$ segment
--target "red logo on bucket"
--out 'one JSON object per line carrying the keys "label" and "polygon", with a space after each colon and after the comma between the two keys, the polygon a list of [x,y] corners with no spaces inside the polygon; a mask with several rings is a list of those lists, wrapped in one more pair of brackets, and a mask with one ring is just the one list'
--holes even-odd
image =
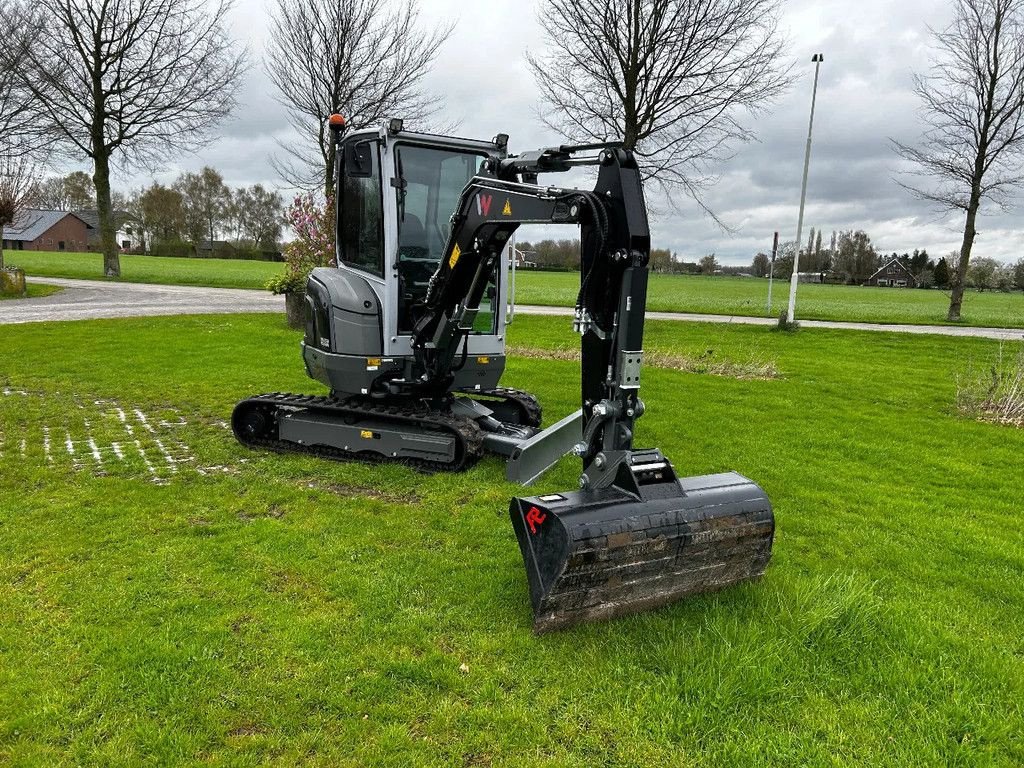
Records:
{"label": "red logo on bucket", "polygon": [[478,214],[482,216],[488,216],[492,201],[492,196],[479,193],[477,197],[477,202]]}
{"label": "red logo on bucket", "polygon": [[535,535],[537,532],[537,527],[545,521],[547,514],[542,512],[537,506],[532,506],[526,514],[525,519],[530,528],[531,533]]}

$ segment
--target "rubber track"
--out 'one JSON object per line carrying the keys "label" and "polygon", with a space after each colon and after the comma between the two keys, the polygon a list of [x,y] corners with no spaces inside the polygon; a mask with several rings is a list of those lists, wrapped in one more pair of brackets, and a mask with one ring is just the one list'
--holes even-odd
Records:
{"label": "rubber track", "polygon": [[[525,426],[540,427],[542,418],[542,409],[537,399],[531,393],[511,388],[500,387],[496,388],[479,390],[471,389],[459,390],[458,394],[470,396],[479,395],[503,400],[516,404],[524,417],[521,423]],[[486,400],[480,401],[486,406]]]}
{"label": "rubber track", "polygon": [[[358,397],[343,399],[322,396],[281,393],[268,393],[249,398],[237,404],[232,417],[232,429],[238,441],[250,448],[262,448],[284,453],[302,453],[339,461],[356,461],[364,463],[382,463],[400,464],[428,472],[450,471],[454,472],[467,470],[484,455],[483,432],[472,420],[431,409],[425,403],[386,404]],[[411,458],[394,458],[371,452],[346,451],[330,446],[306,446],[279,439],[249,439],[238,433],[235,417],[244,406],[303,409],[345,417],[370,418],[407,424],[429,431],[446,431],[456,437],[461,450],[457,450],[456,460],[450,463]]]}

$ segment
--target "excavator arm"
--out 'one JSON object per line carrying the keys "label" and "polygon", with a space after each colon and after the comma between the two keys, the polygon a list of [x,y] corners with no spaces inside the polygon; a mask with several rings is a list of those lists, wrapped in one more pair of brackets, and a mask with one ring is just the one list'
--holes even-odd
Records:
{"label": "excavator arm", "polygon": [[[487,164],[486,175],[474,177],[461,196],[442,263],[432,278],[423,312],[415,328],[413,345],[422,365],[424,381],[445,387],[508,240],[522,223],[575,223],[581,227],[581,280],[575,308],[574,328],[581,336],[581,440],[575,447],[584,462],[579,491],[512,498],[509,512],[527,571],[536,632],[548,631],[581,622],[636,612],[761,576],[770,558],[774,524],[770,502],[758,485],[735,473],[678,479],[671,463],[656,449],[634,450],[634,422],[645,410],[639,395],[650,241],[640,174],[632,154],[618,146],[560,147]],[[590,191],[537,185],[537,174],[586,164],[598,165],[597,185]],[[531,439],[543,442],[545,432]],[[511,454],[510,469],[519,455]]]}
{"label": "excavator arm", "polygon": [[[633,422],[644,411],[639,392],[650,236],[639,171],[631,153],[616,145],[590,145],[579,147],[561,147],[485,163],[484,171],[466,186],[454,215],[445,255],[432,279],[413,336],[413,346],[423,372],[423,386],[442,390],[448,385],[487,288],[501,262],[500,254],[521,224],[578,224],[581,228],[581,283],[576,302],[574,328],[581,334],[582,372],[583,443],[578,447],[589,483],[610,482],[615,475],[608,459],[622,459],[632,448]],[[537,174],[568,170],[579,165],[598,165],[597,183],[592,191],[538,185]]]}

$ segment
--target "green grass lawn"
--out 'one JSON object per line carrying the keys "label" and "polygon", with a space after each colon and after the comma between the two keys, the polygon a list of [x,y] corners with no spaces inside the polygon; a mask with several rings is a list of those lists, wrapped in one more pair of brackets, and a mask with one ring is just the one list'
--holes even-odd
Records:
{"label": "green grass lawn", "polygon": [[[267,280],[283,270],[283,264],[270,262],[223,259],[193,259],[128,255],[120,255],[122,281],[144,283],[194,285],[221,287],[262,289]],[[6,253],[6,259],[10,264],[24,269],[28,275],[103,280],[102,256],[98,254],[24,251]]]}
{"label": "green grass lawn", "polygon": [[[856,286],[800,285],[797,315],[803,319],[922,324],[944,324],[949,300],[946,291],[884,289]],[[766,316],[767,280],[692,276],[651,275],[648,305],[650,310],[757,316]],[[132,282],[201,285],[219,287],[262,288],[268,279],[282,270],[282,264],[222,259],[185,259],[122,255],[122,280]],[[25,252],[11,252],[7,259],[32,275],[102,280],[102,257],[96,254]],[[1024,328],[1024,294],[968,291],[962,320],[965,325]],[[517,272],[517,301],[521,304],[573,306],[580,282],[578,273]],[[773,317],[786,307],[788,282],[776,281]]]}
{"label": "green grass lawn", "polygon": [[[949,301],[948,292],[937,290],[882,289],[873,287],[800,284],[798,291],[798,318],[809,319],[887,323],[945,324]],[[651,275],[647,308],[657,311],[675,311],[713,314],[767,316],[767,279],[661,275]],[[1024,328],[1024,293],[978,292],[971,290],[965,297],[962,322],[967,325]],[[533,272],[522,270],[517,272],[517,301],[522,304],[573,306],[579,287],[579,274],[573,273]],[[777,317],[788,301],[789,281],[775,281],[772,316]]]}
{"label": "green grass lawn", "polygon": [[22,298],[35,298],[48,296],[58,293],[64,289],[60,287],[51,285],[37,284],[26,282],[26,296],[22,297],[18,296],[0,295],[0,300],[14,300]]}
{"label": "green grass lawn", "polygon": [[[955,374],[994,357],[998,345],[984,340],[805,330],[793,336],[750,327],[650,323],[647,350],[728,360],[774,359],[781,377],[751,381],[647,368],[637,444],[660,446],[684,475],[735,469],[762,483],[775,505],[778,525],[774,559],[762,581],[646,614],[537,638],[533,636],[524,570],[507,515],[511,487],[497,458],[487,459],[465,474],[424,476],[404,468],[351,465],[246,451],[223,425],[237,399],[261,391],[319,391],[303,374],[295,335],[275,316],[234,316],[22,325],[5,329],[0,384],[0,764],[16,766],[172,764],[610,766],[1021,765],[1024,761],[1024,529],[1021,525],[1024,431],[969,421],[954,413]],[[510,361],[506,383],[537,392],[551,422],[577,403],[577,365],[531,358]],[[566,319],[522,317],[513,328],[511,342],[532,349],[571,345]],[[574,488],[579,465],[568,458],[537,488],[541,492]]]}

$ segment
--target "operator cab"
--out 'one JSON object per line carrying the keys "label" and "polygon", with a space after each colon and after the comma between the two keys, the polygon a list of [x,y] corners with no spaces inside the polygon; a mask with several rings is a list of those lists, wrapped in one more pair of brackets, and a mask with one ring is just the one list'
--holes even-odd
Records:
{"label": "operator cab", "polygon": [[[384,130],[346,135],[339,148],[338,264],[341,269],[352,269],[382,280],[381,305],[394,308],[393,317],[386,311],[384,337],[408,337],[412,331],[430,279],[440,263],[451,228],[451,217],[464,189],[488,157],[505,158],[504,148],[492,143],[404,131],[400,121],[393,121]],[[475,325],[475,335],[497,336],[503,323],[500,310],[500,277],[505,270],[499,270],[488,290]]]}
{"label": "operator cab", "polygon": [[[419,373],[409,368],[413,354],[411,333],[422,311],[430,280],[441,262],[452,226],[451,218],[468,183],[479,174],[486,159],[507,157],[505,137],[490,142],[406,131],[400,119],[378,128],[344,134],[337,145],[336,161],[337,218],[336,269],[316,269],[307,289],[309,314],[305,356],[310,374],[338,392],[366,390],[366,376],[354,382],[348,374],[354,363],[339,359],[343,356],[396,358],[409,377]],[[510,258],[511,244],[501,256],[502,262],[485,293],[463,352],[468,362],[457,378],[467,386],[494,387],[504,366],[504,348],[506,288],[504,284]]]}

